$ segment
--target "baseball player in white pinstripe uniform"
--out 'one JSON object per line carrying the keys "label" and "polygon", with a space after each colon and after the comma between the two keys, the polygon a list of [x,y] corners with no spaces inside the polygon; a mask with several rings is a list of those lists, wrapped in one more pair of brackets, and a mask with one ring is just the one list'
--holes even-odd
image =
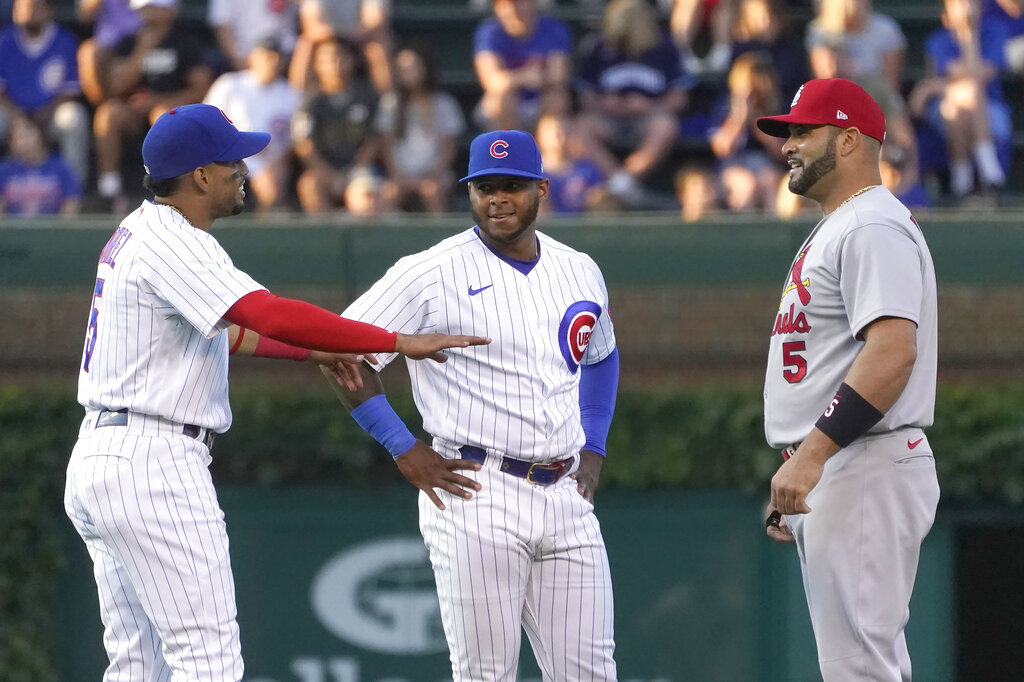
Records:
{"label": "baseball player in white pinstripe uniform", "polygon": [[909,211],[880,183],[879,154],[886,130],[882,109],[860,86],[840,78],[806,82],[794,99],[789,114],[758,119],[757,124],[767,134],[788,138],[782,148],[790,163],[789,190],[819,202],[825,215],[801,246],[788,272],[772,332],[764,395],[767,440],[784,451],[785,461],[772,479],[767,532],[770,538],[797,545],[824,682],[910,682],[911,666],[904,633],[922,542],[933,522],[939,495],[933,454],[923,430],[933,422],[937,356],[936,277],[924,235]]}
{"label": "baseball player in white pinstripe uniform", "polygon": [[[434,437],[430,447],[415,439],[387,403],[380,381],[365,369],[364,388],[346,399],[357,422],[389,449],[404,475],[420,489],[420,525],[434,571],[455,681],[515,681],[523,628],[527,633],[545,680],[615,680],[612,585],[606,553],[593,502],[616,395],[618,358],[603,276],[591,258],[535,230],[538,205],[548,192],[537,145],[529,133],[507,130],[480,135],[472,143],[467,181],[476,226],[400,261],[344,312],[349,317],[402,330],[484,335],[494,340],[490,346],[448,351],[448,363],[410,365],[413,392],[426,431]],[[381,368],[395,356],[377,355]]]}
{"label": "baseball player in white pinstripe uniform", "polygon": [[155,195],[123,220],[100,254],[79,379],[79,401],[87,410],[67,471],[65,508],[92,556],[110,665],[103,678],[108,682],[219,682],[240,680],[242,671],[234,592],[224,521],[208,471],[213,433],[224,433],[232,423],[227,391],[228,335],[222,333],[232,322],[250,330],[246,345],[244,328],[235,329],[235,347],[263,357],[311,358],[342,371],[334,352],[395,350],[423,358],[442,348],[484,341],[431,335],[410,337],[346,319],[300,301],[276,297],[236,267],[208,230],[215,219],[241,212],[247,169],[242,159],[264,149],[268,134],[239,132],[216,107],[193,104],[165,113],[154,125],[143,144],[147,188]]}

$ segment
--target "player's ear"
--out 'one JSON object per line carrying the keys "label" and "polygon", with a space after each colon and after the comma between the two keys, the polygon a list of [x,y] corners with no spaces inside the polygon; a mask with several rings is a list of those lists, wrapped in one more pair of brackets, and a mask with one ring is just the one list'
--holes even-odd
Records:
{"label": "player's ear", "polygon": [[858,127],[850,127],[841,130],[839,144],[839,153],[843,156],[847,156],[855,150],[863,145],[864,137]]}
{"label": "player's ear", "polygon": [[206,167],[204,165],[203,167],[199,167],[193,170],[192,175],[192,180],[199,191],[205,193],[208,189],[210,185],[210,177]]}
{"label": "player's ear", "polygon": [[543,199],[547,197],[549,193],[549,180],[545,178],[537,181],[538,183],[538,190],[539,198]]}

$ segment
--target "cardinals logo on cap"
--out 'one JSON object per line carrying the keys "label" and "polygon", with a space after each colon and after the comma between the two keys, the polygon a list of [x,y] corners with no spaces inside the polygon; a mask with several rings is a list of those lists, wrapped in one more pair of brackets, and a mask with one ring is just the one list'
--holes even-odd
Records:
{"label": "cardinals logo on cap", "polygon": [[795,94],[791,102],[791,108],[795,107],[799,100],[804,89],[804,85],[801,85]]}
{"label": "cardinals logo on cap", "polygon": [[507,150],[509,146],[506,141],[500,139],[495,141],[491,144],[489,152],[492,157],[497,158],[503,158],[509,155]]}

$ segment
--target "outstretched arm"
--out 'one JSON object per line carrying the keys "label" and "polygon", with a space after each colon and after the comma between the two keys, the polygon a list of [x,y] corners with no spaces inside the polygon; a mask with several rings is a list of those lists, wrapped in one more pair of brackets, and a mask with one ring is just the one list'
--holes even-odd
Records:
{"label": "outstretched arm", "polygon": [[489,343],[489,338],[432,334],[407,335],[388,331],[376,326],[340,317],[329,311],[299,300],[278,297],[265,290],[248,293],[233,304],[222,317],[227,321],[289,345],[305,349],[324,351],[332,353],[395,352],[401,353],[413,359],[431,359],[443,363],[447,358],[440,352],[444,349]]}
{"label": "outstretched arm", "polygon": [[360,354],[332,353],[321,351],[314,351],[280,342],[251,330],[232,324],[227,330],[230,355],[237,355],[301,361],[309,360],[335,372],[340,381],[344,381],[347,387],[354,391],[362,387],[362,377],[358,369],[365,361],[377,364],[376,358]]}

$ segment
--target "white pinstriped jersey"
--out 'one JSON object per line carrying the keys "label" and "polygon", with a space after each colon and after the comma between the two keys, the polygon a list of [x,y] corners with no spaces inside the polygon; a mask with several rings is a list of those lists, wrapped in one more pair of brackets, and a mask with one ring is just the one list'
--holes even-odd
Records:
{"label": "white pinstriped jersey", "polygon": [[[575,454],[585,442],[578,405],[579,364],[593,364],[607,357],[615,347],[613,327],[608,311],[608,296],[601,272],[591,258],[539,232],[539,260],[527,275],[489,248],[472,228],[445,240],[427,250],[402,259],[344,312],[345,316],[406,333],[427,332],[477,335],[492,338],[491,345],[448,350],[448,363],[408,361],[415,399],[427,432],[451,444],[490,448],[529,461],[549,461]],[[397,355],[380,354],[378,371]]]}
{"label": "white pinstriped jersey", "polygon": [[223,432],[230,428],[231,414],[228,398],[228,352],[226,335],[219,334],[229,325],[221,317],[242,296],[264,288],[235,266],[213,235],[192,226],[180,213],[169,207],[147,201],[124,219],[101,252],[79,377],[78,401],[88,409],[128,410]]}
{"label": "white pinstriped jersey", "polygon": [[774,448],[802,442],[831,400],[864,344],[859,335],[869,323],[884,316],[908,319],[917,324],[917,360],[902,395],[870,433],[886,432],[905,426],[926,427],[932,425],[935,400],[937,353],[937,298],[934,268],[924,235],[908,209],[884,187],[877,187],[859,196],[822,219],[801,248],[787,276],[771,339],[764,392],[766,437]]}

